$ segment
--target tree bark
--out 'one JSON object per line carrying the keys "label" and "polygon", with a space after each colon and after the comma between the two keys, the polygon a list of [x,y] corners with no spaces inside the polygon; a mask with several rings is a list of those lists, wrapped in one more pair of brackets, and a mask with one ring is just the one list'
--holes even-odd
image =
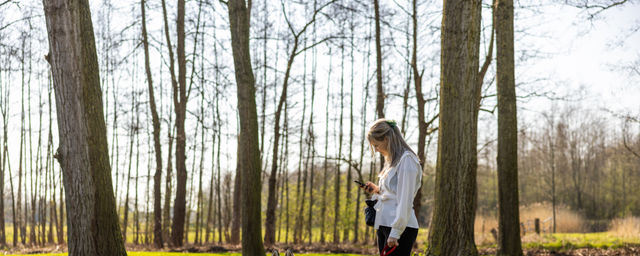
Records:
{"label": "tree bark", "polygon": [[[381,39],[380,19],[379,8],[379,0],[374,0],[374,4],[375,32],[376,54],[376,73],[377,83],[376,108],[376,112],[377,118],[384,118],[384,103],[385,97],[383,85],[382,64]],[[380,172],[384,167],[384,157],[380,154]]]}
{"label": "tree bark", "polygon": [[479,43],[481,16],[480,1],[445,0],[442,21],[442,37],[440,95],[440,117],[434,211],[429,236],[428,255],[478,255],[477,249],[474,243],[474,224],[477,196],[476,172],[477,168],[477,131],[476,93],[478,89],[476,85],[479,63]]}
{"label": "tree bark", "polygon": [[[335,244],[339,243],[340,239],[339,228],[337,228],[341,225],[340,218],[340,195],[341,197],[340,189],[341,191],[340,182],[340,172],[341,162],[342,161],[338,160],[334,178],[335,179],[334,184],[335,195],[334,196],[334,212],[333,243]],[[342,130],[343,123],[344,105],[344,42],[341,46],[341,65],[340,92],[339,96],[340,100],[340,112],[338,124],[339,129],[338,134],[338,150],[337,159],[341,158],[342,154],[343,128]]]}
{"label": "tree bark", "polygon": [[514,256],[523,255],[520,236],[518,177],[518,144],[517,115],[514,70],[514,32],[513,21],[514,17],[513,0],[495,0],[495,27],[497,51],[497,83],[498,105],[498,137],[497,141],[498,147],[497,160],[499,207],[498,249],[496,255],[509,255]]}
{"label": "tree bark", "polygon": [[149,99],[149,105],[152,118],[153,131],[154,149],[156,164],[155,168],[153,192],[154,216],[154,227],[153,231],[154,237],[154,246],[157,248],[163,248],[162,228],[161,182],[162,166],[162,156],[160,140],[160,134],[161,128],[158,113],[156,107],[153,83],[149,57],[149,46],[147,36],[145,5],[145,0],[141,0],[142,35],[145,59],[145,68],[147,79]]}
{"label": "tree bark", "polygon": [[325,229],[326,207],[327,203],[328,169],[328,156],[329,134],[329,111],[331,104],[330,105],[331,88],[332,58],[331,49],[330,46],[328,50],[329,60],[329,69],[327,75],[327,88],[326,92],[327,96],[326,98],[325,119],[325,151],[323,167],[322,197],[321,214],[321,222],[320,239],[320,243],[325,244]]}
{"label": "tree bark", "polygon": [[[425,142],[427,134],[427,130],[429,125],[425,120],[425,100],[422,91],[422,73],[418,70],[417,55],[418,22],[417,9],[417,0],[412,0],[412,13],[411,17],[412,21],[412,44],[411,67],[413,74],[415,91],[416,95],[418,115],[418,142],[417,155],[422,168],[421,170],[424,170],[425,156]],[[420,186],[413,202],[415,214],[420,221],[420,212],[422,196],[422,189]],[[422,186],[422,179],[421,184]]]}
{"label": "tree bark", "polygon": [[[133,154],[135,135],[134,128],[130,126],[129,137],[129,155],[128,168],[126,182],[126,189],[124,207],[122,230],[123,241],[126,243],[127,241],[127,231],[129,223],[128,224],[129,214],[129,203],[130,187],[131,173],[133,161]],[[136,92],[132,91],[131,94],[132,95],[131,116],[132,117],[131,124],[135,123],[133,117],[134,109],[135,105],[136,105],[134,96]]]}
{"label": "tree bark", "polygon": [[[377,118],[384,118],[384,100],[385,98],[383,86],[382,65],[381,40],[380,18],[379,7],[379,0],[374,0],[375,35],[376,53],[376,73],[377,83],[376,110]],[[382,161],[385,159],[381,157]]]}
{"label": "tree bark", "polygon": [[[185,125],[187,97],[186,84],[186,68],[185,43],[185,0],[178,0],[177,9],[177,51],[178,73],[178,81],[173,83],[173,95],[174,109],[176,118],[176,196],[174,201],[172,226],[171,233],[171,241],[173,246],[182,246],[184,238],[184,230],[186,206],[186,184],[187,180],[186,161],[186,144]],[[168,47],[171,47],[168,39]]]}
{"label": "tree bark", "polygon": [[[241,209],[242,185],[242,179],[240,154],[240,150],[237,150],[236,161],[236,171],[234,180],[233,193],[233,213],[231,227],[231,237],[230,241],[232,244],[236,244],[240,243],[240,233],[242,217]],[[238,135],[238,143],[240,142],[241,132]]]}
{"label": "tree bark", "polygon": [[111,177],[105,125],[103,111],[96,51],[88,0],[44,0],[44,7],[51,53],[48,56],[52,69],[56,99],[60,145],[57,156],[61,164],[63,171],[66,197],[68,201],[67,208],[68,219],[69,255],[126,255],[126,253],[119,228]]}
{"label": "tree bark", "polygon": [[259,144],[257,114],[255,98],[255,80],[251,63],[249,43],[249,35],[251,2],[247,3],[243,0],[229,0],[228,5],[228,10],[232,42],[232,48],[237,86],[237,96],[240,121],[240,135],[238,146],[240,167],[243,178],[242,183],[242,255],[261,255],[265,254],[261,236],[261,207],[260,203],[261,193],[261,168]]}

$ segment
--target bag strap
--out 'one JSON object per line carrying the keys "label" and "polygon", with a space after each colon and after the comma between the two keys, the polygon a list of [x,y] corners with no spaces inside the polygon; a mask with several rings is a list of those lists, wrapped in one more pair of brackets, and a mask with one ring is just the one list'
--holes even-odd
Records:
{"label": "bag strap", "polygon": [[389,247],[389,246],[385,244],[384,249],[381,251],[380,256],[387,256],[391,254],[397,247],[398,246]]}

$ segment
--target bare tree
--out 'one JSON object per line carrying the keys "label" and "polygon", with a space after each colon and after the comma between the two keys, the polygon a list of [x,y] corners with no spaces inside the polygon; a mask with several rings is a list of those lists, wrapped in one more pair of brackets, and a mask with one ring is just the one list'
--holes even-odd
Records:
{"label": "bare tree", "polygon": [[[52,68],[57,107],[59,133],[61,145],[56,156],[63,168],[66,196],[68,200],[68,219],[69,255],[127,255],[119,229],[112,184],[106,134],[106,127],[102,107],[102,93],[100,88],[98,66],[93,31],[88,1],[45,0],[44,7],[50,48],[50,53],[47,58]],[[76,72],[79,68],[83,72]]]}
{"label": "bare tree", "polygon": [[261,168],[258,131],[257,114],[255,99],[255,80],[251,63],[249,43],[249,32],[251,4],[242,0],[229,0],[228,9],[236,80],[238,89],[237,97],[240,120],[240,134],[238,144],[239,160],[242,177],[242,209],[242,255],[261,255],[265,254],[261,236],[261,212],[260,199],[261,195],[260,186],[261,182],[260,175]]}
{"label": "bare tree", "polygon": [[497,77],[498,111],[498,153],[497,158],[499,209],[498,248],[497,255],[523,255],[520,236],[519,204],[518,189],[518,135],[515,81],[514,46],[514,8],[512,0],[496,0],[495,5],[495,16],[494,21],[497,49]]}
{"label": "bare tree", "polygon": [[148,86],[149,106],[152,118],[154,149],[156,162],[154,178],[154,190],[153,194],[154,214],[154,228],[153,232],[154,236],[154,244],[156,248],[163,248],[162,230],[161,221],[162,221],[161,192],[162,158],[160,139],[160,130],[161,132],[160,122],[156,106],[153,82],[149,58],[149,45],[147,37],[146,16],[145,12],[146,8],[145,0],[141,0],[142,35],[142,41],[144,49],[145,63],[145,68]]}
{"label": "bare tree", "polygon": [[[442,38],[440,92],[440,117],[434,210],[431,226],[429,232],[429,255],[478,255],[474,240],[474,224],[477,195],[476,173],[477,163],[476,134],[477,124],[476,99],[479,62],[480,14],[481,14],[480,1],[445,0],[442,21]],[[454,236],[458,239],[449,239]]]}

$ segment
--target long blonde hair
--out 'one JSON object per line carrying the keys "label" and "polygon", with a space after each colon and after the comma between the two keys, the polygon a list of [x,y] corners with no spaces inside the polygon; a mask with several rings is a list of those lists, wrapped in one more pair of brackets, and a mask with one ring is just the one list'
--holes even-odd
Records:
{"label": "long blonde hair", "polygon": [[385,165],[390,168],[396,166],[405,151],[409,151],[415,155],[415,153],[409,146],[403,138],[399,129],[395,121],[382,118],[375,121],[371,125],[367,134],[367,138],[371,152],[375,156],[375,150],[371,142],[372,140],[383,141],[386,136],[388,140],[387,149],[390,159],[385,159]]}

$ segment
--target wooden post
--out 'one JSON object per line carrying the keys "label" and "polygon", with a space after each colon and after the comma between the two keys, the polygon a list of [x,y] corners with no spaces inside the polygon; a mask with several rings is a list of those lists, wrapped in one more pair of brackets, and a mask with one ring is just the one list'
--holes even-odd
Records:
{"label": "wooden post", "polygon": [[535,218],[535,230],[536,234],[538,234],[539,236],[540,232],[540,220],[539,218]]}

